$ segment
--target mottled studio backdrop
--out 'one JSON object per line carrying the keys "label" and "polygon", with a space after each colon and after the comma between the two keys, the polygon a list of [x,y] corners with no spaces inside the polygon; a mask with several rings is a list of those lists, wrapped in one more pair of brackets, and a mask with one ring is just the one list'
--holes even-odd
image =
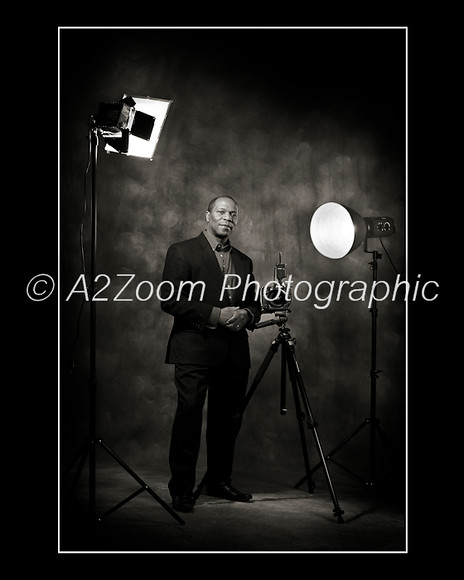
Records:
{"label": "mottled studio backdrop", "polygon": [[[86,302],[78,325],[83,294],[75,293],[65,300],[82,271],[80,227],[84,215],[83,241],[87,275],[90,267],[90,225],[83,201],[89,203],[90,181],[85,172],[88,159],[88,121],[100,102],[119,100],[124,93],[173,100],[153,161],[99,152],[97,271],[110,277],[111,285],[103,294],[110,299],[97,305],[98,432],[130,465],[166,470],[170,432],[176,401],[172,367],[164,365],[165,345],[173,320],[162,312],[155,296],[148,300],[136,299],[135,288],[141,281],[159,285],[166,251],[171,242],[198,235],[204,224],[204,212],[210,197],[229,193],[239,200],[240,223],[233,235],[233,243],[253,258],[256,278],[263,284],[271,280],[280,251],[295,282],[343,281],[371,283],[370,255],[359,249],[343,260],[330,260],[318,254],[310,241],[308,231],[311,215],[319,205],[328,201],[344,202],[364,216],[389,215],[395,220],[397,234],[383,240],[396,269],[405,278],[405,32],[401,30],[63,30],[60,34],[60,132],[61,398],[62,451],[72,455],[87,434],[87,381],[89,374],[89,306]],[[338,302],[334,296],[326,308],[316,309],[314,297],[293,303],[288,325],[297,341],[296,351],[324,449],[328,451],[369,415],[371,350],[371,317],[366,301],[351,301],[345,291]],[[287,416],[280,415],[280,353],[274,359],[246,413],[238,447],[236,468],[257,474],[270,468],[304,472],[290,388]],[[377,412],[382,426],[403,456],[405,432],[406,362],[406,322],[404,301],[387,299],[379,304],[377,368],[381,369],[377,391]],[[255,331],[250,337],[253,377],[279,329],[275,326]],[[367,470],[366,431],[339,455],[355,470]],[[397,274],[378,240],[371,240],[370,247],[382,251],[378,277],[392,285]],[[136,275],[122,302],[112,300],[125,280],[117,274]],[[139,287],[142,298],[148,292],[149,284]]]}

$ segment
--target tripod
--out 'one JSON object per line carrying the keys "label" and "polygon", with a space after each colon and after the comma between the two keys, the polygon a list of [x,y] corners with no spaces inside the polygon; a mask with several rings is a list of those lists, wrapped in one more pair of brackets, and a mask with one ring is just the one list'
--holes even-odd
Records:
{"label": "tripod", "polygon": [[[363,251],[373,254],[373,260],[369,263],[373,273],[374,300],[370,310],[372,322],[371,329],[371,357],[370,380],[370,415],[331,451],[324,458],[332,461],[367,486],[372,487],[376,484],[376,436],[378,435],[383,444],[386,451],[391,457],[390,446],[386,434],[381,428],[376,413],[376,394],[377,380],[381,371],[376,368],[377,364],[376,356],[377,350],[377,318],[378,314],[377,303],[376,289],[378,266],[378,260],[382,257],[380,253],[376,251],[369,252],[367,249],[367,239]],[[368,477],[367,481],[349,469],[334,460],[333,456],[352,439],[366,427],[369,427],[369,450]],[[299,487],[308,477],[306,474],[294,487]],[[323,465],[322,461],[311,470],[312,474]]]}
{"label": "tripod", "polygon": [[[89,513],[89,522],[92,526],[121,507],[144,491],[148,492],[163,507],[181,524],[185,524],[184,520],[157,494],[150,487],[147,483],[120,458],[112,448],[96,436],[96,401],[97,387],[96,364],[96,301],[92,298],[96,295],[95,278],[97,227],[97,167],[98,145],[98,131],[97,127],[91,127],[90,141],[92,165],[91,227],[92,228],[91,243],[90,302],[90,373],[88,382],[89,392],[89,436],[74,462],[78,461],[78,466],[72,484],[73,489],[76,484],[88,456],[89,462],[89,487],[88,491]],[[97,445],[107,452],[141,487],[102,515],[97,516],[96,511],[96,449]]]}
{"label": "tripod", "polygon": [[[333,512],[339,524],[344,522],[342,516],[344,511],[340,508],[327,466],[317,430],[317,424],[314,420],[309,401],[295,353],[295,340],[290,336],[290,331],[285,325],[287,318],[286,314],[278,312],[275,319],[256,324],[255,329],[275,324],[279,326],[279,334],[272,343],[246,395],[241,411],[236,417],[237,425],[240,425],[241,419],[267,369],[278,349],[282,345],[281,356],[281,414],[286,414],[286,377],[287,369],[291,381],[293,394],[297,415],[304,462],[307,476],[309,494],[313,492],[315,484],[311,477],[307,446],[304,429],[304,420],[312,432],[325,474],[334,507]],[[210,472],[207,470],[194,494],[194,498],[198,498]],[[238,430],[234,430],[230,435],[231,439],[238,434]],[[214,467],[210,470],[214,471]]]}

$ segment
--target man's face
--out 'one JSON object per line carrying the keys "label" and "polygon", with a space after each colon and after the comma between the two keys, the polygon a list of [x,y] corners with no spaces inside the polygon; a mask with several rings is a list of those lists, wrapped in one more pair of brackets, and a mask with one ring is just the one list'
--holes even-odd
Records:
{"label": "man's face", "polygon": [[206,219],[208,223],[208,227],[215,236],[219,238],[228,238],[237,224],[238,222],[238,209],[235,203],[230,198],[219,198],[216,201],[211,211],[206,211]]}

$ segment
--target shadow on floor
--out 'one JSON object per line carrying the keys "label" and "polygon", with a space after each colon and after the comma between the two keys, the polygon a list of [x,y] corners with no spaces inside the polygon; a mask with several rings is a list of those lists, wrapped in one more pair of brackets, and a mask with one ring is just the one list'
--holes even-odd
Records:
{"label": "shadow on floor", "polygon": [[[257,475],[236,473],[233,483],[236,488],[253,493],[253,500],[248,503],[229,502],[202,494],[198,499],[193,513],[179,514],[184,524],[179,523],[167,509],[145,490],[107,516],[94,527],[89,528],[86,515],[88,503],[88,487],[86,474],[82,473],[77,486],[70,499],[67,488],[62,488],[59,533],[59,553],[134,552],[153,553],[288,552],[364,552],[405,553],[407,548],[404,501],[402,494],[390,487],[368,489],[331,469],[335,501],[322,472],[314,474],[315,490],[309,494],[306,484],[294,488],[299,479],[298,474],[279,471],[271,471]],[[97,515],[105,514],[122,500],[140,488],[136,481],[117,465],[109,464],[97,469],[96,492]],[[146,469],[136,472],[162,500],[170,507],[170,498],[167,486],[168,474],[153,473]],[[342,524],[334,513],[337,504],[343,512]]]}

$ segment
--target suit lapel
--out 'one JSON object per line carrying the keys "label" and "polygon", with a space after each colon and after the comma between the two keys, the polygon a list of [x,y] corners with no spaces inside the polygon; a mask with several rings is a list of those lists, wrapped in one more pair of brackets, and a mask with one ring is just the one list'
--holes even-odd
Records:
{"label": "suit lapel", "polygon": [[223,277],[219,264],[209,243],[207,239],[202,232],[198,237],[201,254],[208,272],[215,280],[219,285],[219,287],[222,287]]}
{"label": "suit lapel", "polygon": [[240,281],[244,282],[248,273],[246,269],[245,263],[242,258],[239,252],[237,252],[233,247],[231,250],[232,254],[232,258],[234,262],[234,266],[236,274],[240,276]]}

